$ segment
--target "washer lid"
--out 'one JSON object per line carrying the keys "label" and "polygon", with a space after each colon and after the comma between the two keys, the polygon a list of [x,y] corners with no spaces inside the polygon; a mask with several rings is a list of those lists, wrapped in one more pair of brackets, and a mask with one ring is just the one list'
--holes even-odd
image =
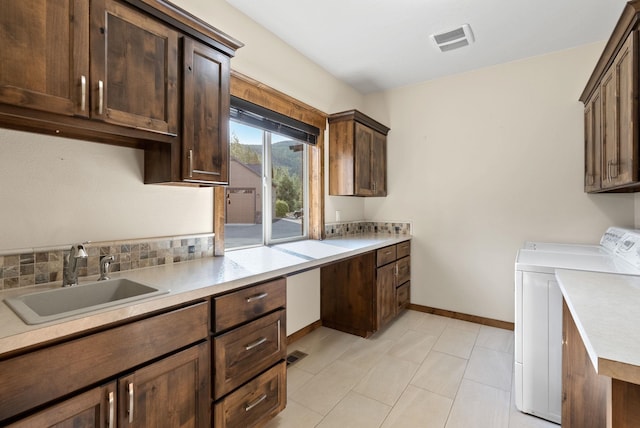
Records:
{"label": "washer lid", "polygon": [[623,258],[613,255],[609,256],[603,255],[593,255],[562,253],[557,253],[522,249],[518,251],[515,266],[516,270],[547,273],[552,273],[557,269],[568,269],[586,271],[629,274],[640,275],[640,268],[627,262]]}

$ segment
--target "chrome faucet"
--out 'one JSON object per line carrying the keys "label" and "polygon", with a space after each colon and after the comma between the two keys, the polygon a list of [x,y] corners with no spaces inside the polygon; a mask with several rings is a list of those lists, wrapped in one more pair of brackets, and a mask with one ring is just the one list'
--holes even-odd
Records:
{"label": "chrome faucet", "polygon": [[69,255],[65,256],[67,262],[67,266],[64,270],[63,277],[63,282],[62,286],[65,287],[73,286],[78,284],[78,269],[77,260],[80,258],[87,258],[88,256],[85,248],[83,244],[75,244],[71,247]]}
{"label": "chrome faucet", "polygon": [[107,255],[109,256],[104,256],[100,261],[100,276],[97,281],[108,280],[111,278],[107,275],[109,274],[109,269],[112,262],[114,262],[115,258],[113,255]]}

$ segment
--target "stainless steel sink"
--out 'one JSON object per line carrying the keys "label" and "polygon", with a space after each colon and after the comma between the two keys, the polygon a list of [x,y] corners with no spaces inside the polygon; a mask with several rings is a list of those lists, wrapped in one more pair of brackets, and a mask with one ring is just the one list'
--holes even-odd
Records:
{"label": "stainless steel sink", "polygon": [[157,295],[168,293],[168,290],[162,290],[124,278],[119,278],[80,285],[33,293],[15,297],[5,298],[7,304],[26,324],[38,324],[100,309]]}

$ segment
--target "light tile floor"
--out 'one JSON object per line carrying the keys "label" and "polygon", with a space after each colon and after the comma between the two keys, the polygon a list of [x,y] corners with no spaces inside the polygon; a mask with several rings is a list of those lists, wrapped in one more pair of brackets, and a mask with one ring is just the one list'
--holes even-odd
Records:
{"label": "light tile floor", "polygon": [[379,428],[399,427],[404,428],[558,428],[558,425],[521,413],[515,408],[513,387],[514,332],[414,311],[406,311],[385,329],[366,339],[323,327],[314,331],[291,345],[287,351],[301,350],[309,355],[288,367],[288,407],[268,424],[267,428],[285,427],[298,428]]}

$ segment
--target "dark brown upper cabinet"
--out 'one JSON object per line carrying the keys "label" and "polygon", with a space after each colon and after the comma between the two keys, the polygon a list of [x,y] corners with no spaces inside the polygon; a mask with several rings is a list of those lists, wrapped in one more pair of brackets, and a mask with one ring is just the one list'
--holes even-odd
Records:
{"label": "dark brown upper cabinet", "polygon": [[145,183],[193,183],[201,185],[224,184],[228,182],[228,135],[230,59],[243,44],[165,0],[28,0],[3,4],[0,23],[0,127],[10,128],[145,149]]}
{"label": "dark brown upper cabinet", "polygon": [[229,153],[228,119],[229,115],[229,101],[230,61],[229,57],[203,44],[183,36],[181,45],[182,57],[182,109],[184,117],[191,119],[182,121],[181,143],[167,147],[156,145],[145,150],[145,183],[190,183],[211,185],[228,183]]}
{"label": "dark brown upper cabinet", "polygon": [[111,123],[173,136],[177,135],[178,125],[178,98],[177,94],[178,66],[178,33],[166,25],[153,19],[129,6],[114,0],[91,0],[91,95],[91,117]]}
{"label": "dark brown upper cabinet", "polygon": [[355,109],[330,115],[328,119],[329,125],[329,194],[339,196],[387,196],[386,137],[390,129]]}
{"label": "dark brown upper cabinet", "polygon": [[640,192],[638,132],[639,121],[638,114],[638,37],[640,10],[640,1],[628,2],[617,25],[580,98],[585,105],[584,120],[585,160],[585,180],[584,187],[586,192]]}
{"label": "dark brown upper cabinet", "polygon": [[88,80],[89,76],[89,4],[86,0],[30,1],[3,1],[0,16],[0,96],[0,104],[68,116],[89,116]]}

